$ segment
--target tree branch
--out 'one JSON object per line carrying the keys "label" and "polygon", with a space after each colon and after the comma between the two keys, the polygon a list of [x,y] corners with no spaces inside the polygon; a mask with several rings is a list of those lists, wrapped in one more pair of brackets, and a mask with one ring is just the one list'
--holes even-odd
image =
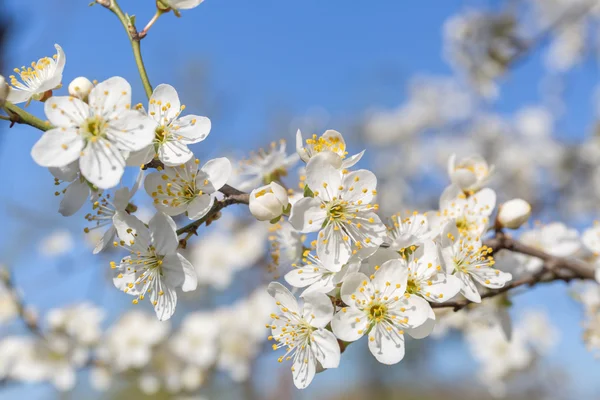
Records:
{"label": "tree branch", "polygon": [[52,129],[53,127],[48,121],[44,121],[38,118],[19,107],[9,102],[5,102],[4,108],[9,115],[9,121],[11,121],[11,127],[16,123],[29,125],[38,129],[42,131],[46,131]]}
{"label": "tree branch", "polygon": [[131,20],[121,9],[116,0],[97,0],[96,2],[108,9],[116,15],[121,22],[126,31],[131,44],[135,60],[144,88],[147,97],[150,98],[153,92],[142,57],[140,41],[142,37],[138,32]]}

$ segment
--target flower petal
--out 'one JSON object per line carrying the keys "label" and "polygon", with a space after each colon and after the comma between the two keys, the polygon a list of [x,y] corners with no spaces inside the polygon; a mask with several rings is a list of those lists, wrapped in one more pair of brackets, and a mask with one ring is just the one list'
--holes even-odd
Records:
{"label": "flower petal", "polygon": [[333,224],[328,224],[325,229],[321,231],[317,240],[317,253],[319,258],[323,264],[339,270],[344,264],[346,264],[352,255],[352,251],[351,244],[346,235],[340,230],[335,230]]}
{"label": "flower petal", "polygon": [[209,135],[211,128],[211,122],[209,118],[201,116],[188,115],[174,121],[172,127],[175,131],[171,132],[180,140],[186,144],[191,144],[201,142]]}
{"label": "flower petal", "polygon": [[366,316],[364,312],[354,308],[346,307],[336,313],[331,323],[332,330],[336,337],[341,340],[350,342],[355,341],[362,337],[366,333],[369,323],[368,317]]}
{"label": "flower petal", "polygon": [[162,255],[167,255],[175,252],[179,244],[179,241],[176,232],[177,226],[171,217],[161,212],[157,212],[149,222],[149,227],[152,237],[152,242],[156,250],[156,253]]}
{"label": "flower petal", "polygon": [[59,213],[64,216],[70,216],[79,211],[89,197],[90,193],[90,189],[87,183],[77,179],[68,186],[59,207]]}
{"label": "flower petal", "polygon": [[187,212],[189,220],[196,220],[201,218],[205,216],[209,212],[213,205],[214,201],[214,197],[209,195],[198,195],[187,207]]}
{"label": "flower petal", "polygon": [[458,271],[454,275],[460,280],[461,284],[461,293],[464,297],[473,302],[477,303],[481,303],[481,297],[474,282],[468,274]]}
{"label": "flower petal", "polygon": [[295,229],[303,233],[315,232],[321,229],[323,223],[327,215],[326,211],[320,208],[321,202],[315,198],[306,197],[297,201],[292,207],[289,221]]}
{"label": "flower petal", "polygon": [[55,128],[44,133],[40,139],[36,142],[31,151],[31,155],[35,162],[40,165],[46,167],[63,167],[78,159],[80,156],[81,151],[84,147],[84,142],[76,130],[63,130],[60,128]]}
{"label": "flower petal", "polygon": [[351,202],[356,202],[360,200],[365,204],[372,202],[376,193],[377,179],[375,175],[371,171],[365,170],[357,170],[345,175],[342,184],[344,188],[343,195],[344,200]]}
{"label": "flower petal", "polygon": [[405,352],[404,337],[402,333],[395,329],[387,330],[380,322],[370,331],[368,346],[374,357],[381,363],[389,365],[395,364],[401,361],[404,357]]}
{"label": "flower petal", "polygon": [[315,330],[312,335],[311,348],[317,359],[324,368],[336,368],[339,366],[341,355],[339,343],[333,333],[324,329]]}
{"label": "flower petal", "polygon": [[280,307],[287,308],[290,312],[300,314],[300,309],[298,303],[296,299],[287,288],[286,288],[281,284],[277,282],[271,282],[268,286],[267,290],[270,295],[279,303]]}
{"label": "flower petal", "polygon": [[333,318],[334,308],[332,303],[328,296],[324,294],[314,292],[316,293],[309,293],[303,296],[304,301],[303,312],[303,318],[309,322],[313,327],[320,328],[324,328],[331,320]]}
{"label": "flower petal", "polygon": [[155,136],[156,122],[147,116],[138,111],[126,109],[119,114],[117,119],[112,119],[107,129],[107,137],[112,142],[120,149],[132,153],[147,148],[153,141]]}
{"label": "flower petal", "polygon": [[155,152],[154,145],[151,144],[142,149],[137,151],[131,152],[127,158],[127,166],[135,166],[139,167],[148,163],[153,159],[156,153]]}
{"label": "flower petal", "polygon": [[106,231],[100,239],[96,245],[93,251],[93,254],[97,254],[103,250],[110,244],[112,244],[116,235],[116,230],[115,228],[112,224]]}
{"label": "flower petal", "polygon": [[173,86],[166,84],[159,84],[154,90],[150,99],[148,108],[149,114],[153,119],[161,125],[168,125],[177,116],[181,109],[181,106],[178,94]]}
{"label": "flower petal", "polygon": [[167,166],[176,166],[187,163],[193,156],[193,153],[189,150],[187,146],[181,142],[177,141],[169,141],[159,146],[158,152],[158,156],[161,161]]}
{"label": "flower petal", "polygon": [[215,190],[219,190],[225,185],[231,174],[232,169],[231,162],[227,158],[223,157],[210,160],[200,169],[207,175],[207,178],[212,185]]}
{"label": "flower petal", "polygon": [[94,111],[96,115],[101,115],[106,119],[110,119],[124,110],[128,110],[131,105],[131,86],[123,77],[112,77],[96,85],[91,91],[88,98],[88,103]]}
{"label": "flower petal", "polygon": [[77,128],[81,126],[89,116],[90,112],[88,104],[77,98],[65,96],[51,96],[44,104],[44,109],[46,116],[52,125],[63,128]]}
{"label": "flower petal", "polygon": [[82,175],[90,182],[99,188],[104,189],[108,189],[118,185],[123,175],[125,166],[125,160],[119,150],[108,141],[104,139],[99,139],[95,142],[90,141],[81,153],[80,160],[80,167]]}

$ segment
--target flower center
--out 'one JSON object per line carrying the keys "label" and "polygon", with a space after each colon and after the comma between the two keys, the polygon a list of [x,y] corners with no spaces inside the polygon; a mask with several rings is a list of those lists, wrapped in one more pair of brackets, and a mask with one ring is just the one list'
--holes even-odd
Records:
{"label": "flower center", "polygon": [[345,158],[346,155],[344,143],[337,137],[331,137],[327,138],[319,137],[317,139],[317,135],[313,135],[312,138],[306,139],[306,144],[312,147],[313,152],[318,153],[327,150],[331,151],[337,154],[342,158]]}
{"label": "flower center", "polygon": [[371,306],[369,310],[369,316],[372,321],[380,322],[385,316],[387,312],[387,308],[385,305],[376,303]]}
{"label": "flower center", "polygon": [[164,125],[158,126],[155,131],[155,143],[160,144],[164,144],[167,140],[170,134],[170,132],[168,128],[167,128]]}
{"label": "flower center", "polygon": [[407,283],[407,287],[406,292],[410,294],[417,294],[419,291],[419,287],[417,283],[412,279],[409,279]]}
{"label": "flower center", "polygon": [[332,201],[329,206],[328,210],[327,211],[329,219],[338,220],[343,219],[345,215],[346,210],[345,203],[340,201]]}
{"label": "flower center", "polygon": [[98,116],[94,116],[87,119],[82,127],[83,137],[88,140],[94,142],[98,140],[98,138],[102,138],[106,137],[105,130],[107,124],[102,118]]}

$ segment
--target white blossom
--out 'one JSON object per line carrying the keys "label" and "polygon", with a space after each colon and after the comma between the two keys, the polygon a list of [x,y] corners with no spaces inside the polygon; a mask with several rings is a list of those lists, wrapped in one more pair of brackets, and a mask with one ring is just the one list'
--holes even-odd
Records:
{"label": "white blossom", "polygon": [[113,77],[97,85],[89,94],[89,105],[78,98],[53,96],[45,102],[44,109],[47,117],[55,127],[44,134],[33,147],[31,154],[36,163],[45,167],[63,167],[77,160],[83,177],[100,189],[106,189],[116,186],[122,177],[125,166],[125,159],[123,152],[135,151],[145,147],[153,140],[156,122],[136,110],[131,110],[131,88],[128,82],[120,77]]}
{"label": "white blossom", "polygon": [[519,199],[512,199],[500,205],[498,212],[497,220],[501,227],[512,229],[517,229],[528,221],[531,213],[531,206],[525,200]]}
{"label": "white blossom", "polygon": [[363,248],[376,248],[383,242],[386,231],[385,227],[375,212],[379,206],[371,204],[376,194],[377,179],[371,171],[361,170],[345,173],[334,168],[325,157],[320,154],[311,158],[307,166],[307,172],[306,183],[315,197],[306,197],[293,204],[289,220],[295,229],[305,233],[319,231],[317,242],[317,254],[321,261],[330,265],[344,265],[356,250]]}
{"label": "white blossom", "polygon": [[448,173],[452,183],[456,185],[464,191],[477,191],[485,184],[494,170],[494,166],[489,166],[485,159],[477,154],[463,159],[457,160],[455,154],[452,154],[448,162]]}
{"label": "white blossom", "polygon": [[138,174],[135,182],[131,189],[124,187],[117,189],[112,196],[108,193],[96,194],[91,213],[86,214],[85,219],[92,224],[91,228],[87,227],[83,230],[88,234],[93,230],[107,228],[97,242],[93,251],[94,255],[98,253],[114,242],[117,231],[116,226],[126,224],[133,218],[128,211],[129,204],[143,182],[144,173],[141,169]]}
{"label": "white blossom", "polygon": [[89,95],[94,87],[93,83],[89,79],[85,77],[78,77],[73,79],[68,86],[68,91],[70,96],[79,98],[84,101],[88,100]]}
{"label": "white blossom", "polygon": [[177,294],[175,289],[179,287],[185,292],[195,290],[197,286],[197,275],[191,263],[177,251],[179,243],[176,231],[176,226],[172,218],[158,211],[149,223],[149,230],[138,220],[134,216],[116,224],[117,232],[122,244],[126,244],[130,252],[129,256],[123,258],[119,264],[112,262],[111,266],[114,270],[113,282],[118,289],[128,294],[136,297],[132,302],[136,304],[148,295],[159,320],[163,321],[169,319],[174,313],[177,301]]}
{"label": "white blossom", "polygon": [[200,142],[206,139],[211,129],[211,121],[206,117],[191,115],[180,117],[181,113],[185,110],[185,106],[181,104],[176,90],[168,84],[161,84],[156,87],[149,101],[148,116],[156,122],[155,135],[152,144],[130,155],[127,161],[128,165],[142,165],[150,162],[155,156],[167,166],[177,166],[185,163],[193,158],[193,153],[189,150],[188,145]]}
{"label": "white blossom", "polygon": [[298,130],[296,136],[296,150],[301,159],[306,163],[316,154],[324,154],[323,157],[329,161],[331,165],[338,169],[346,169],[352,167],[362,158],[365,150],[346,159],[347,154],[345,141],[340,133],[334,130],[327,130],[324,134],[319,137],[315,134],[310,138],[304,141],[300,130]]}
{"label": "white blossom", "polygon": [[411,334],[412,329],[417,329],[425,323],[429,315],[430,307],[424,299],[406,293],[408,277],[408,270],[402,267],[399,260],[389,260],[379,267],[372,276],[368,277],[361,273],[355,273],[347,276],[341,288],[341,299],[349,307],[344,307],[337,312],[332,322],[332,329],[337,338],[346,341],[355,341],[367,334],[369,339],[369,348],[374,357],[380,362],[386,364],[394,364],[400,362],[405,355],[404,332]]}
{"label": "white blossom", "polygon": [[513,278],[510,273],[500,271],[500,270],[493,268],[494,262],[493,257],[489,254],[493,250],[482,244],[479,238],[474,238],[467,236],[461,236],[454,223],[448,223],[441,235],[441,244],[442,248],[441,252],[447,273],[455,275],[461,282],[461,293],[469,300],[477,303],[481,302],[481,296],[477,287],[476,283],[489,288],[497,289],[502,287]]}
{"label": "white blossom", "polygon": [[269,221],[280,217],[289,205],[289,200],[287,192],[282,186],[275,182],[272,182],[267,185],[255,189],[250,193],[249,202],[249,210],[256,219],[260,221]]}
{"label": "white blossom", "polygon": [[319,365],[325,368],[337,368],[340,361],[340,349],[336,337],[325,328],[333,318],[334,308],[327,296],[320,293],[305,294],[303,305],[299,305],[295,297],[281,284],[274,282],[268,286],[269,293],[275,299],[281,313],[280,315],[272,314],[273,320],[270,326],[272,334],[272,338],[276,343],[272,345],[274,350],[283,347],[287,348],[286,354],[280,357],[279,362],[292,359],[292,373],[295,386],[300,389],[306,388],[312,381]]}
{"label": "white blossom", "polygon": [[249,159],[241,161],[239,169],[235,173],[232,183],[234,187],[244,191],[250,191],[262,185],[267,184],[288,174],[289,169],[293,167],[298,161],[298,154],[294,153],[288,156],[286,152],[286,142],[281,140],[278,147],[277,142],[272,142],[268,150],[261,149],[257,152],[251,153]]}
{"label": "white blossom", "polygon": [[218,158],[209,161],[199,169],[199,159],[193,159],[182,165],[175,167],[167,167],[161,171],[152,173],[146,178],[144,186],[147,193],[152,197],[154,206],[159,210],[171,216],[175,216],[184,213],[192,220],[200,219],[206,215],[212,207],[217,193],[226,183],[231,173],[231,164],[227,158]]}
{"label": "white blossom", "polygon": [[62,47],[55,43],[57,54],[52,57],[45,57],[40,59],[36,62],[32,62],[30,67],[15,68],[14,71],[19,77],[21,81],[14,75],[9,76],[12,86],[7,98],[8,101],[17,104],[34,100],[41,100],[46,96],[46,92],[59,88],[62,81],[62,76],[66,61],[66,57]]}

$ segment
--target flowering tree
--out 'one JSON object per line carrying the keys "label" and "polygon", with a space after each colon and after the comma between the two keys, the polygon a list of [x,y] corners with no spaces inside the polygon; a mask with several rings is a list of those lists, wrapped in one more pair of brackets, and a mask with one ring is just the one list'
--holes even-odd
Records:
{"label": "flowering tree", "polygon": [[[450,20],[446,27],[448,58],[464,81],[417,81],[407,103],[392,111],[375,111],[363,122],[360,134],[378,149],[382,163],[372,171],[358,168],[366,151],[350,150],[342,134],[334,130],[308,135],[297,130],[295,152],[289,155],[284,141],[252,155],[238,167],[225,156],[201,163],[189,146],[204,141],[211,132],[211,120],[182,105],[175,87],[162,83],[154,87],[145,67],[140,45],[163,14],[179,14],[200,5],[203,0],[157,0],[155,16],[139,31],[134,17],[124,13],[116,0],[94,1],[121,21],[131,45],[147,101],[135,105],[131,85],[118,75],[98,83],[79,76],[62,89],[67,55],[57,43],[55,56],[42,58],[0,80],[0,118],[10,124],[25,124],[41,135],[31,151],[33,161],[53,174],[60,199],[59,213],[66,217],[88,208],[86,234],[95,240],[93,254],[119,255],[108,263],[115,288],[132,297],[132,304],[151,303],[155,317],[137,310],[124,315],[104,333],[99,328],[105,312],[89,303],[55,309],[42,320],[30,311],[7,270],[2,275],[6,308],[23,320],[32,335],[7,337],[0,341],[0,378],[5,382],[51,381],[61,391],[73,388],[78,370],[90,367],[93,384],[100,390],[125,371],[137,378],[144,391],[153,392],[162,387],[173,393],[194,393],[218,370],[226,370],[235,381],[244,381],[265,339],[279,352],[278,362],[289,363],[293,385],[304,390],[320,372],[340,366],[347,348],[363,340],[377,362],[390,365],[400,363],[413,342],[454,328],[462,330],[482,368],[480,378],[496,396],[505,394],[505,383],[517,372],[531,367],[533,359],[553,346],[553,332],[542,314],[528,314],[524,324],[513,327],[508,312],[515,292],[558,281],[584,281],[577,296],[586,306],[585,341],[591,351],[600,349],[600,263],[600,228],[592,226],[581,234],[558,221],[526,230],[534,206],[542,210],[549,193],[535,190],[534,181],[550,180],[554,196],[574,203],[582,197],[597,201],[599,194],[577,184],[597,175],[597,142],[593,137],[583,148],[564,150],[546,133],[553,117],[541,108],[526,108],[518,115],[516,127],[509,127],[496,116],[476,109],[474,101],[489,101],[499,93],[498,80],[529,50],[548,37],[553,40],[546,61],[555,73],[570,69],[583,54],[585,25],[595,23],[599,10],[595,2],[528,1],[518,5],[534,15],[539,26],[530,38],[519,28],[525,23],[511,7],[498,13],[468,12]],[[202,286],[227,287],[235,273],[252,259],[268,264],[273,280],[230,307],[188,313],[176,332],[170,335],[168,321],[177,313],[178,296]],[[416,195],[410,199],[409,180],[426,182],[432,172],[419,170],[419,163],[430,163],[441,158],[446,187],[432,199]],[[222,210],[236,204],[248,206],[243,212],[257,220],[243,226],[222,215]],[[480,133],[479,137],[454,134],[453,146],[447,146],[442,127]],[[563,177],[568,156],[582,173],[570,179]],[[44,119],[25,111],[30,102],[43,102]],[[547,161],[522,153],[527,144],[547,154]],[[147,219],[138,210],[145,197],[155,208]],[[135,182],[128,186],[126,170],[137,170]],[[228,246],[239,236],[248,248]],[[221,262],[229,266],[217,272],[211,267]],[[454,155],[463,148],[473,149],[472,154]],[[231,236],[223,234],[218,225],[229,227]],[[401,157],[405,163],[387,162]]]}

